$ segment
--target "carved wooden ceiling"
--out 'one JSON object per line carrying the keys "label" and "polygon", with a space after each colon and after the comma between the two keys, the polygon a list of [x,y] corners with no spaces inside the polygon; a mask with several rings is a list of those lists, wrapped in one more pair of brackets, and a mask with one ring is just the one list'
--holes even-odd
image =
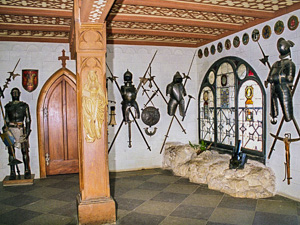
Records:
{"label": "carved wooden ceiling", "polygon": [[[98,15],[104,7],[106,3],[110,1],[112,5],[111,10],[107,13],[107,42],[111,44],[121,44],[167,46],[194,47],[198,47],[226,36],[300,8],[300,0],[87,0],[81,0],[81,6],[90,12],[83,12],[88,14],[88,22],[96,23]],[[0,0],[0,41],[25,41],[44,42],[69,43],[73,4],[73,0]],[[89,1],[90,7],[85,6]]]}

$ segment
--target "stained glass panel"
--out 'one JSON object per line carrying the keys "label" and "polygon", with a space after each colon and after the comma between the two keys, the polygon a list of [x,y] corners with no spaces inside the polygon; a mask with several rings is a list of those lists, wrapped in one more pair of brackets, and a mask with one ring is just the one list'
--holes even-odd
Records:
{"label": "stained glass panel", "polygon": [[263,142],[262,138],[263,134],[263,97],[262,92],[258,83],[253,80],[250,80],[244,83],[243,83],[240,89],[238,97],[239,111],[238,109],[239,118],[238,116],[239,128],[239,138],[242,142],[242,147],[253,150],[259,151],[263,151]]}
{"label": "stained glass panel", "polygon": [[229,63],[225,62],[225,63],[221,64],[218,70],[217,75],[216,85],[217,97],[217,108],[216,106],[217,114],[217,142],[222,144],[231,145],[235,144],[235,103],[234,99],[235,95],[235,89],[234,82],[235,84],[233,68]]}
{"label": "stained glass panel", "polygon": [[210,141],[214,141],[214,96],[211,89],[209,87],[205,87],[202,91],[200,97],[200,124],[201,128],[200,137],[203,140]]}

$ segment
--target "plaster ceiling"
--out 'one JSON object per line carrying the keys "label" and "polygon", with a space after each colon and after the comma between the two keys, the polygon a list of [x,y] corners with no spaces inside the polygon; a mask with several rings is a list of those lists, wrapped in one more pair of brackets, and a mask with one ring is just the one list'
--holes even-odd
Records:
{"label": "plaster ceiling", "polygon": [[[110,11],[107,13],[107,42],[110,44],[120,44],[166,46],[194,47],[198,47],[226,36],[300,8],[300,0],[115,0]],[[69,43],[70,29],[72,22],[72,18],[73,0],[0,0],[0,41],[27,41],[42,42]],[[89,11],[88,22],[96,22],[97,13],[106,1],[104,0],[94,0],[93,3],[97,10]],[[102,6],[97,8],[97,3],[101,2]],[[81,1],[81,5],[85,5],[85,1]]]}

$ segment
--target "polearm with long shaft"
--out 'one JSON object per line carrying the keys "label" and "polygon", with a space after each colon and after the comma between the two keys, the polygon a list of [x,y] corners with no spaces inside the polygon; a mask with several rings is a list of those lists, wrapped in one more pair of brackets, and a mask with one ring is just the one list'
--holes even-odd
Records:
{"label": "polearm with long shaft", "polygon": [[[177,107],[174,114],[175,115],[173,115],[168,128],[166,135],[161,148],[160,153],[161,154],[165,145],[166,141],[168,137],[168,135],[170,131],[172,124],[174,120],[177,109]],[[185,81],[183,85],[185,88],[187,81],[187,79],[190,79],[189,75],[191,68],[192,67],[196,52],[195,50],[195,52],[192,59],[188,72],[188,73],[186,76],[184,73]]]}
{"label": "polearm with long shaft", "polygon": [[[129,111],[134,120],[135,123],[142,136],[142,137],[145,142],[147,146],[147,150],[148,148],[150,152],[151,150],[151,149],[149,145],[140,128],[130,108],[129,107]],[[107,63],[106,64],[106,65],[111,75],[111,80],[116,84],[117,88],[121,94],[121,89],[116,79],[117,77],[113,75]],[[124,117],[122,121],[122,122],[119,127],[117,132],[109,148],[108,152],[110,152],[111,149],[121,128],[124,123]],[[153,62],[153,59],[152,60]]]}

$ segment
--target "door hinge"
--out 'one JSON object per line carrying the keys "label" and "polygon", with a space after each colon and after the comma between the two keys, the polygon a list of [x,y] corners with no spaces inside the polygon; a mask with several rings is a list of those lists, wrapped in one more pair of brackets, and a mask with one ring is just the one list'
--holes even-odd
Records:
{"label": "door hinge", "polygon": [[46,166],[49,166],[50,162],[50,157],[49,153],[46,153],[45,156]]}

